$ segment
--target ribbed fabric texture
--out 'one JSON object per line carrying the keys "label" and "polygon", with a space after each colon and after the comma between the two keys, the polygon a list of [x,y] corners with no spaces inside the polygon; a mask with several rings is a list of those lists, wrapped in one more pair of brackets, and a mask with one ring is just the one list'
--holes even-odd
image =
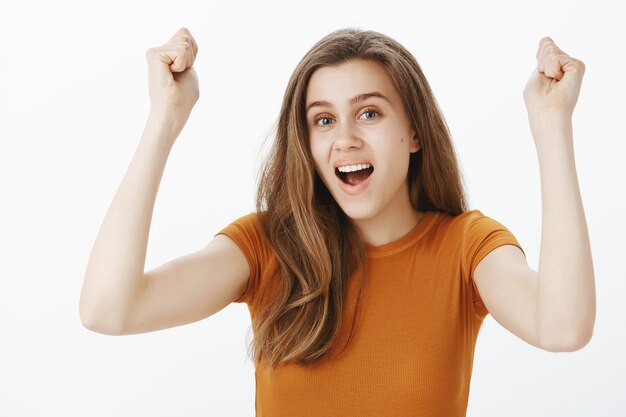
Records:
{"label": "ribbed fabric texture", "polygon": [[[352,278],[349,285],[339,341],[320,362],[307,366],[288,363],[272,371],[262,359],[256,370],[256,417],[400,417],[405,416],[460,417],[466,414],[476,338],[483,320],[488,312],[471,277],[476,266],[494,248],[507,244],[514,245],[523,250],[516,238],[505,226],[476,209],[454,217],[442,212],[427,211],[414,228],[398,240],[378,247],[367,246],[366,285],[358,324],[351,344],[338,356],[350,332],[360,283],[359,270]],[[277,258],[264,239],[256,213],[251,213],[237,219],[218,233],[230,237],[241,249],[249,262],[250,275],[247,289],[237,301],[247,303],[252,319],[276,288]]]}

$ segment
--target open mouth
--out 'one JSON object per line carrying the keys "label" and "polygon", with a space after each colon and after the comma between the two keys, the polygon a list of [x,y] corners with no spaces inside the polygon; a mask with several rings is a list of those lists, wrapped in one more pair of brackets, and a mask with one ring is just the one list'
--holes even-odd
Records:
{"label": "open mouth", "polygon": [[370,167],[356,170],[357,171],[345,172],[340,172],[338,168],[335,169],[335,174],[340,180],[346,184],[353,186],[357,185],[362,182],[366,180],[372,174],[374,170],[373,166],[370,165]]}

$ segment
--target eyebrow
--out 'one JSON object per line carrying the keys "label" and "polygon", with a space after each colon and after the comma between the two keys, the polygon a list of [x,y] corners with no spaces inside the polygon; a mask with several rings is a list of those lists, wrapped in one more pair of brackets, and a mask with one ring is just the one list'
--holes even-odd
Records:
{"label": "eyebrow", "polygon": [[[349,102],[350,104],[354,104],[364,100],[371,97],[377,97],[381,98],[385,100],[391,104],[390,100],[385,96],[381,93],[377,91],[372,92],[359,94],[350,99]],[[305,114],[308,114],[309,110],[313,107],[317,106],[321,107],[324,106],[328,107],[332,107],[332,105],[329,101],[320,100],[319,101],[315,101],[311,103],[306,107]]]}

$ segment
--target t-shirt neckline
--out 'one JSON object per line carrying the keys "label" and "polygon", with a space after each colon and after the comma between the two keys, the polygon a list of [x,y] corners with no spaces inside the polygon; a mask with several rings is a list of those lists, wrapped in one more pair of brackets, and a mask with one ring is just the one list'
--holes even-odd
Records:
{"label": "t-shirt neckline", "polygon": [[425,211],[419,222],[408,232],[403,236],[397,240],[389,243],[378,246],[373,246],[365,243],[365,253],[366,257],[381,257],[390,255],[401,251],[421,238],[430,228],[433,224],[439,213],[436,211]]}

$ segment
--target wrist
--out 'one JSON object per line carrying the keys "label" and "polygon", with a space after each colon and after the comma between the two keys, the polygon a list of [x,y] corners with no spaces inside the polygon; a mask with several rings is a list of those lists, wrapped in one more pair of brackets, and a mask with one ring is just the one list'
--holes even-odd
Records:
{"label": "wrist", "polygon": [[528,117],[531,122],[536,121],[540,123],[556,123],[558,124],[571,123],[572,117],[572,112],[567,111],[562,109],[552,108],[527,108]]}
{"label": "wrist", "polygon": [[563,112],[550,110],[543,110],[539,111],[528,111],[528,119],[533,136],[542,136],[542,135],[566,132],[572,132],[572,119],[571,115]]}
{"label": "wrist", "polygon": [[151,108],[147,119],[142,137],[142,141],[146,141],[154,143],[159,143],[163,146],[170,148],[176,140],[185,125],[186,119],[177,114],[162,108]]}
{"label": "wrist", "polygon": [[189,117],[189,113],[181,111],[180,109],[175,109],[164,107],[151,107],[149,113],[147,123],[156,128],[163,130],[169,130],[174,137],[173,140],[178,135],[185,125]]}
{"label": "wrist", "polygon": [[150,106],[149,117],[151,119],[160,121],[162,124],[179,125],[184,125],[189,117],[190,113],[181,109],[177,107],[159,106]]}

